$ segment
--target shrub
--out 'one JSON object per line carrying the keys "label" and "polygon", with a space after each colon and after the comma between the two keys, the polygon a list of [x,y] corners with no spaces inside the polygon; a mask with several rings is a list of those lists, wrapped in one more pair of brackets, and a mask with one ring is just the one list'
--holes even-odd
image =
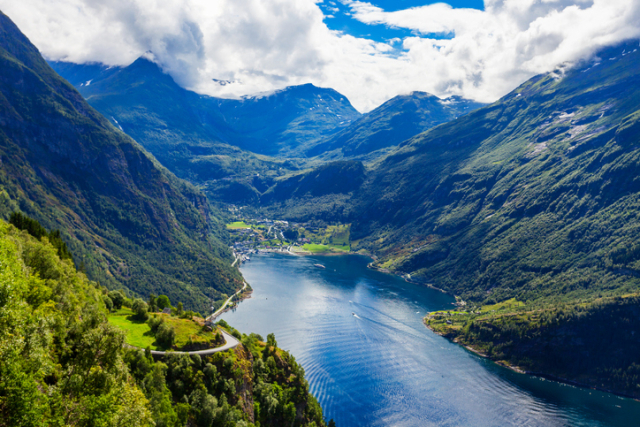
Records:
{"label": "shrub", "polygon": [[135,316],[136,318],[140,320],[147,320],[148,316],[148,305],[142,299],[138,298],[137,298],[133,301],[132,308],[133,312],[134,310]]}
{"label": "shrub", "polygon": [[117,310],[121,309],[125,301],[125,297],[122,291],[112,291],[108,293],[108,297],[112,300],[113,306],[116,310]]}
{"label": "shrub", "polygon": [[154,334],[157,332],[159,327],[164,321],[161,317],[157,316],[154,315],[148,319],[147,323]]}
{"label": "shrub", "polygon": [[108,311],[112,311],[114,307],[113,301],[107,295],[103,295],[103,299],[105,306],[108,310]]}
{"label": "shrub", "polygon": [[171,307],[171,304],[169,298],[165,295],[161,295],[156,298],[156,304],[159,310],[163,310],[165,308]]}
{"label": "shrub", "polygon": [[175,330],[168,324],[162,321],[157,329],[156,336],[156,341],[161,347],[170,348],[172,347],[175,341]]}

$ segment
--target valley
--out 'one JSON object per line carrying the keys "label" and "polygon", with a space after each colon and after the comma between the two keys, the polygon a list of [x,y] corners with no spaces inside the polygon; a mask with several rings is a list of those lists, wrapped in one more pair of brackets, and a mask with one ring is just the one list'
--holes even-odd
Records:
{"label": "valley", "polygon": [[[267,117],[289,104],[288,130],[280,120],[264,130],[261,144],[276,144],[271,148],[256,148],[228,136],[198,133],[199,146],[221,143],[236,147],[239,165],[207,163],[206,172],[221,174],[213,180],[197,171],[204,156],[177,163],[165,156],[183,147],[184,132],[212,125],[209,119],[195,119],[193,126],[172,128],[167,113],[154,107],[143,90],[160,93],[160,86],[186,99],[193,96],[143,60],[119,71],[119,82],[143,82],[134,87],[108,83],[117,77],[99,77],[100,84],[80,88],[90,102],[109,116],[135,119],[135,137],[175,173],[189,180],[229,214],[230,247],[243,261],[260,252],[311,254],[363,253],[375,256],[371,267],[450,293],[476,307],[500,304],[515,298],[523,306],[499,311],[487,317],[469,314],[444,320],[430,319],[437,332],[476,348],[493,359],[534,371],[635,396],[638,379],[633,358],[625,357],[637,344],[632,325],[609,349],[623,357],[601,359],[598,365],[574,363],[594,345],[582,335],[585,330],[572,316],[616,316],[619,297],[634,314],[639,283],[633,269],[637,188],[632,173],[637,168],[638,54],[635,40],[599,52],[612,61],[594,66],[595,58],[533,78],[488,107],[459,98],[443,100],[420,91],[394,98],[373,111],[336,124],[337,113],[329,120],[314,118],[317,124],[313,135],[297,127],[310,114],[290,105],[313,105],[326,111],[349,107],[343,97],[309,86],[234,102],[248,103]],[[546,319],[567,319],[565,332],[579,344],[562,363],[527,349],[552,345],[557,336]],[[217,107],[197,107],[236,127],[241,118],[227,119],[220,100]],[[182,131],[159,144],[157,119],[171,132]],[[194,107],[175,101],[173,114],[192,114]],[[289,143],[290,151],[281,151],[283,134],[302,139]],[[62,72],[72,75],[83,67],[57,63]],[[156,121],[140,120],[141,108],[156,117]],[[608,334],[605,328],[593,334],[594,342]],[[478,325],[493,332],[473,332]],[[260,156],[257,162],[245,156]]]}
{"label": "valley", "polygon": [[[0,276],[0,375],[0,425],[305,426],[359,425],[528,425],[625,425],[637,415],[640,392],[640,89],[640,43],[635,37],[600,47],[593,54],[529,78],[489,105],[456,95],[439,97],[419,90],[396,95],[367,112],[359,112],[342,92],[308,83],[236,98],[214,97],[183,87],[149,51],[125,66],[47,60],[9,18],[0,11],[0,262],[7,267]],[[590,409],[596,391],[604,412]],[[565,400],[561,387],[579,386]],[[541,384],[544,377],[564,384]]]}

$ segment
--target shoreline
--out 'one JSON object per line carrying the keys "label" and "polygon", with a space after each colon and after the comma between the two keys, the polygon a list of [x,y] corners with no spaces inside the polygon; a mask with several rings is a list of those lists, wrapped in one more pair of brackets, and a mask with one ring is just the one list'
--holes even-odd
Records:
{"label": "shoreline", "polygon": [[446,291],[431,284],[427,283],[422,283],[411,279],[407,274],[403,274],[386,269],[381,268],[373,266],[373,263],[369,263],[366,267],[370,269],[384,274],[392,275],[403,278],[407,283],[410,283],[415,285],[424,286],[429,288],[443,293],[448,295],[455,296]]}
{"label": "shoreline", "polygon": [[215,317],[211,317],[210,319],[212,322],[217,318],[227,312],[236,308],[239,304],[239,303],[252,297],[253,290],[249,290],[251,291],[246,292],[246,295],[242,296],[237,302],[235,306],[231,307],[231,306],[226,307],[218,313],[217,312]]}
{"label": "shoreline", "polygon": [[541,372],[531,371],[524,370],[516,366],[510,364],[504,361],[497,361],[492,359],[491,357],[469,345],[464,344],[460,342],[455,338],[451,339],[444,335],[436,331],[426,323],[423,318],[423,323],[425,327],[435,334],[442,337],[455,344],[464,348],[470,352],[478,356],[488,360],[497,365],[517,373],[534,377],[539,377],[548,380],[577,387],[582,389],[595,390],[601,392],[606,393],[640,402],[640,397],[619,392],[601,387],[585,384],[577,381],[555,376]]}
{"label": "shoreline", "polygon": [[378,257],[366,251],[361,253],[352,251],[346,252],[323,252],[319,253],[305,252],[293,252],[289,249],[284,250],[278,249],[261,249],[256,253],[278,253],[296,256],[364,256],[372,259],[374,261],[367,264],[367,268],[378,272],[403,278],[408,283],[420,286],[424,286],[443,293],[447,295],[455,296],[445,290],[428,283],[423,283],[413,280],[405,274],[399,273],[373,266],[373,262],[377,261]]}

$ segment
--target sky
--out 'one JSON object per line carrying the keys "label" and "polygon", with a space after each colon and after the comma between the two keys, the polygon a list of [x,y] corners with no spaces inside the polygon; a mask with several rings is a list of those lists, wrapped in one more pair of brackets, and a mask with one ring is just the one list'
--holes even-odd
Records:
{"label": "sky", "polygon": [[449,0],[445,3],[411,0],[123,0],[0,0],[0,9],[12,19],[49,60],[60,60],[78,63],[99,62],[109,65],[127,65],[143,55],[153,60],[180,85],[200,93],[223,97],[235,97],[271,91],[294,85],[309,83],[334,89],[345,95],[360,112],[367,112],[396,95],[424,91],[442,97],[457,95],[483,102],[494,102],[534,75],[550,71],[560,64],[589,59],[598,48],[640,36],[640,0]]}

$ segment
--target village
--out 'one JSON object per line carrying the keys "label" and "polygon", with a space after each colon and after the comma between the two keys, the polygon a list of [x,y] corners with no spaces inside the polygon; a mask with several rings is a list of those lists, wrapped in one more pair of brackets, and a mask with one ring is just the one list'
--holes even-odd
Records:
{"label": "village", "polygon": [[233,238],[232,249],[236,258],[236,262],[242,263],[250,260],[253,253],[280,252],[296,254],[346,253],[350,252],[350,224],[339,224],[329,225],[313,223],[300,223],[262,218],[255,218],[244,212],[243,208],[230,205],[229,210],[235,220],[226,226]]}

